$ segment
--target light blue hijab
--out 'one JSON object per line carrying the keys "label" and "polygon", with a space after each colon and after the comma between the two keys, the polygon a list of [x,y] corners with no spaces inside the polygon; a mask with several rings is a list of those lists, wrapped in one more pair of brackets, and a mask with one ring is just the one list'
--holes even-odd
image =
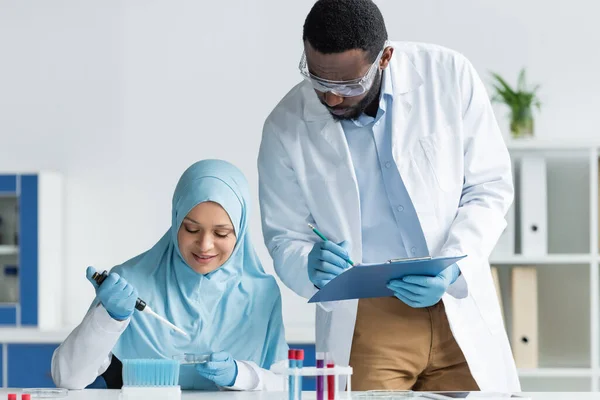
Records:
{"label": "light blue hijab", "polygon": [[[286,359],[287,353],[282,317],[280,292],[274,277],[265,273],[251,243],[248,228],[249,210],[250,206],[248,184],[241,171],[231,164],[220,160],[204,160],[194,164],[185,171],[177,185],[172,202],[172,227],[152,249],[112,269],[137,288],[140,297],[154,310],[188,333],[190,337],[180,335],[146,314],[135,310],[129,325],[113,349],[113,353],[119,360],[137,358],[166,358],[185,353],[208,353],[227,350],[236,360],[254,361],[260,367],[268,369],[276,362]],[[205,275],[195,272],[184,260],[179,249],[177,235],[184,218],[197,204],[208,201],[218,203],[226,210],[233,224],[237,239],[232,255],[219,269]],[[201,377],[192,366],[181,366],[180,385],[185,389],[217,389],[213,383]]]}

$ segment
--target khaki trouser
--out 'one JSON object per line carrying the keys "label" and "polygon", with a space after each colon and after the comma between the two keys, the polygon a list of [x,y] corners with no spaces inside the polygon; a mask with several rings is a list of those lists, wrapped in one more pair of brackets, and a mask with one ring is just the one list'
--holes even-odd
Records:
{"label": "khaki trouser", "polygon": [[463,354],[451,333],[444,306],[442,302],[428,308],[412,308],[393,296],[384,298],[364,299],[359,300],[357,316],[351,351],[350,364],[353,368],[352,389],[357,391],[376,390],[456,391],[478,391],[479,387],[473,378]]}

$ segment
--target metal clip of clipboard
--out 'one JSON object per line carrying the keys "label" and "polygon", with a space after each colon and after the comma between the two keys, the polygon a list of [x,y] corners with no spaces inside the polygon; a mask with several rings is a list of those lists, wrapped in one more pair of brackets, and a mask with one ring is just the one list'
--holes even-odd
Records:
{"label": "metal clip of clipboard", "polygon": [[401,262],[417,261],[422,260],[429,260],[433,258],[430,256],[423,256],[425,257],[406,258],[391,259],[387,261],[386,262],[386,263]]}

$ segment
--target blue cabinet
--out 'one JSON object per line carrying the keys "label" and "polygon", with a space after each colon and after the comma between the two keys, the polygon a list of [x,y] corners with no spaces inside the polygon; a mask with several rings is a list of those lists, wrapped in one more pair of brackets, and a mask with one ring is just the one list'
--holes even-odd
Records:
{"label": "blue cabinet", "polygon": [[[38,327],[45,329],[56,329],[61,320],[60,307],[62,299],[54,294],[52,290],[40,290],[39,285],[52,287],[59,278],[63,264],[62,259],[62,196],[63,188],[61,175],[49,172],[41,172],[36,174],[0,175],[0,284],[0,326],[17,326]],[[41,259],[38,254],[45,254]],[[43,292],[45,298],[40,297]]]}
{"label": "blue cabinet", "polygon": [[0,283],[2,283],[0,305],[0,326],[14,326],[18,324],[18,309],[15,296],[10,296],[6,286],[9,285],[13,288],[12,292],[15,293],[18,282],[15,278],[9,283],[8,279],[5,281],[5,266],[13,266],[17,263],[18,257],[18,239],[17,235],[18,229],[18,209],[19,205],[18,186],[19,179],[17,175],[0,175]]}
{"label": "blue cabinet", "polygon": [[7,351],[8,370],[7,373],[7,387],[20,387],[24,388],[29,387],[55,387],[51,375],[51,361],[54,350],[58,347],[58,344],[9,344],[5,347]]}
{"label": "blue cabinet", "polygon": [[15,326],[17,322],[17,309],[16,305],[5,305],[0,303],[0,327],[4,325],[5,326]]}
{"label": "blue cabinet", "polygon": [[0,192],[5,194],[8,193],[16,193],[17,189],[17,176],[15,175],[0,175]]}
{"label": "blue cabinet", "polygon": [[19,263],[20,271],[19,287],[21,312],[20,319],[21,325],[30,326],[37,326],[38,322],[38,177],[35,175],[20,175],[19,217],[20,223],[19,231],[20,235],[19,240]]}

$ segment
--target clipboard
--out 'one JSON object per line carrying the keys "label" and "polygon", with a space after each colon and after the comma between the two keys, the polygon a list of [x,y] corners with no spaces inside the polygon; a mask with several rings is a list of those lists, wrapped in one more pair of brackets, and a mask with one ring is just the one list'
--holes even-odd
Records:
{"label": "clipboard", "polygon": [[408,275],[416,275],[435,276],[451,265],[464,258],[466,255],[455,257],[430,257],[399,259],[395,259],[382,263],[360,264],[350,268],[339,275],[328,283],[309,299],[308,303],[325,302],[343,300],[366,298],[389,297],[395,294],[386,286],[391,279],[400,279]]}

